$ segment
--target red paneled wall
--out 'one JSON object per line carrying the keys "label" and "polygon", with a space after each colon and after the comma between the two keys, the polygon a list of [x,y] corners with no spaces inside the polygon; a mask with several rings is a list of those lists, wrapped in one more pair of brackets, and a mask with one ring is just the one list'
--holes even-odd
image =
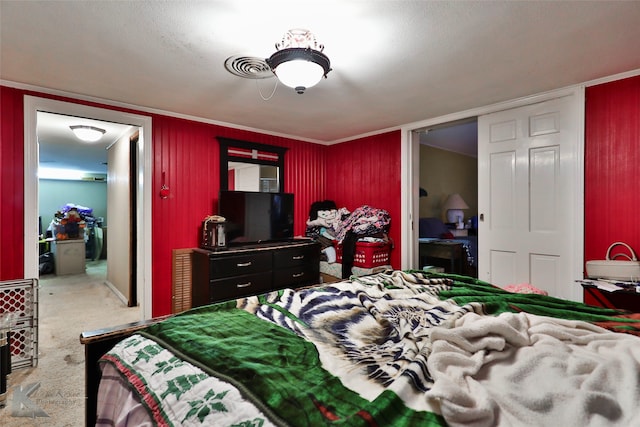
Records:
{"label": "red paneled wall", "polygon": [[24,144],[23,127],[24,116],[23,111],[23,97],[21,92],[8,88],[0,86],[0,214],[0,280],[10,280],[23,278],[24,272],[23,254],[24,250],[23,238],[24,174],[23,148]]}
{"label": "red paneled wall", "polygon": [[640,180],[637,175],[640,165],[640,76],[629,78],[586,88],[585,169],[585,260],[603,259],[610,244],[617,241],[622,241],[628,244],[640,255]]}
{"label": "red paneled wall", "polygon": [[[287,147],[285,190],[296,194],[296,235],[303,235],[311,202],[329,199],[352,210],[364,204],[388,210],[392,218],[390,234],[396,245],[391,258],[393,267],[400,267],[400,132],[396,131],[331,146],[326,146],[153,114],[153,233],[153,316],[169,313],[171,304],[171,249],[193,247],[198,244],[199,228],[203,217],[215,212],[219,187],[219,153],[215,137],[219,136]],[[640,76],[588,88],[586,95],[585,210],[585,260],[602,258],[609,244],[622,239],[640,252],[640,194],[635,173],[640,162]],[[0,86],[0,198],[2,205],[0,212],[0,281],[23,278],[23,213],[24,202],[23,179],[23,95],[27,94],[109,108],[98,104],[46,95]],[[170,188],[170,197],[162,200],[158,194],[163,183]]]}
{"label": "red paneled wall", "polygon": [[[325,164],[326,146],[159,115],[127,110],[134,113],[152,116],[153,161],[152,204],[152,285],[153,291],[152,314],[156,316],[169,313],[171,309],[171,249],[195,247],[199,244],[199,228],[204,217],[216,212],[219,187],[219,150],[216,135],[254,142],[289,147],[285,159],[285,191],[295,193],[295,233],[303,236],[310,203],[325,197]],[[0,280],[20,279],[24,277],[23,219],[24,213],[23,156],[24,135],[23,98],[25,94],[118,110],[112,107],[0,86],[1,113],[0,118],[0,166],[2,173],[0,192],[3,207],[0,212]],[[159,195],[162,184],[169,186],[170,196],[164,200]]]}
{"label": "red paneled wall", "polygon": [[[154,182],[153,189],[153,273],[153,316],[163,315],[171,312],[171,249],[198,247],[201,222],[206,216],[216,213],[219,188],[219,148],[216,138],[217,136],[288,147],[285,157],[285,191],[295,194],[295,234],[303,236],[311,198],[318,197],[324,186],[324,146],[251,132],[168,117],[153,115]],[[163,183],[169,187],[170,195],[166,200],[157,196]]]}
{"label": "red paneled wall", "polygon": [[[197,247],[199,232],[198,226],[205,217],[214,213],[214,205],[219,187],[219,158],[218,147],[215,140],[215,131],[210,125],[162,116],[153,116],[152,121],[153,151],[153,165],[152,206],[153,212],[152,245],[153,315],[169,314],[171,310],[171,275],[172,249]],[[165,199],[159,197],[160,188],[164,184],[170,189],[169,197]]]}
{"label": "red paneled wall", "polygon": [[328,147],[326,174],[327,199],[334,200],[339,207],[347,207],[350,211],[364,204],[387,210],[391,216],[390,237],[394,240],[395,247],[391,255],[391,265],[396,268],[400,268],[401,222],[401,187],[400,130],[373,136],[334,145]]}

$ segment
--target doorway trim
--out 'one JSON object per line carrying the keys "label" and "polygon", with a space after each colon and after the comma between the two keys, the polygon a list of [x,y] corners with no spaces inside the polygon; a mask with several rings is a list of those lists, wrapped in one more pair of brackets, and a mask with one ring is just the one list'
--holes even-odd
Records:
{"label": "doorway trim", "polygon": [[38,192],[37,112],[45,112],[82,117],[137,126],[141,129],[138,147],[139,161],[137,173],[140,178],[138,184],[138,208],[135,214],[138,227],[137,236],[137,265],[141,267],[137,271],[139,301],[143,319],[152,318],[152,296],[151,239],[152,207],[151,186],[152,178],[152,117],[146,116],[39,97],[24,95],[24,274],[26,278],[38,276]]}
{"label": "doorway trim", "polygon": [[[512,100],[412,123],[401,126],[401,187],[408,190],[402,191],[401,202],[401,231],[403,237],[401,243],[401,269],[418,268],[418,229],[419,206],[418,199],[420,166],[419,157],[419,142],[418,131],[434,126],[537,103],[565,96],[574,95],[577,100],[574,106],[580,110],[575,112],[578,128],[576,168],[577,172],[576,181],[576,193],[574,202],[578,212],[584,212],[584,124],[585,120],[584,99],[585,84],[580,84]],[[573,224],[572,236],[575,236],[574,263],[571,267],[576,274],[576,280],[583,277],[578,273],[583,271],[584,241],[584,218],[581,214]]]}

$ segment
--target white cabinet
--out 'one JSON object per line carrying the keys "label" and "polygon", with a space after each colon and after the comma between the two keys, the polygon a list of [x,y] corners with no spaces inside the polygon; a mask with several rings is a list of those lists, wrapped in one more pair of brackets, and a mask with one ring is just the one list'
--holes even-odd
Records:
{"label": "white cabinet", "polygon": [[55,269],[55,275],[82,274],[85,272],[85,259],[86,255],[85,248],[85,243],[83,239],[79,239],[77,240],[57,240],[53,242],[52,251],[54,255]]}

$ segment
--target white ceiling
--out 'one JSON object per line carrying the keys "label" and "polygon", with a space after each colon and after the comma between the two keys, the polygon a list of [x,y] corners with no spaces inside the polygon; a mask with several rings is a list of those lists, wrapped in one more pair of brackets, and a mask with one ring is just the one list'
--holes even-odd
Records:
{"label": "white ceiling", "polygon": [[420,143],[426,145],[454,152],[472,157],[477,157],[477,151],[478,130],[477,121],[474,117],[473,119],[454,122],[436,126],[420,131],[419,138]]}
{"label": "white ceiling", "polygon": [[[39,159],[40,167],[54,169],[66,169],[82,171],[92,174],[106,174],[107,150],[113,143],[126,134],[131,134],[132,126],[108,122],[61,115],[44,112],[37,112],[37,130],[39,149]],[[84,125],[97,127],[106,131],[99,141],[89,143],[78,140],[72,132],[69,126]]]}
{"label": "white ceiling", "polygon": [[[0,1],[0,78],[6,83],[32,85],[50,90],[107,100],[115,104],[171,112],[224,124],[326,144],[399,126],[630,71],[640,69],[640,1],[363,1],[357,0],[316,1],[137,1]],[[259,90],[268,95],[276,83],[275,78],[260,80],[243,79],[227,72],[222,64],[233,54],[269,58],[286,29],[307,28],[314,33],[333,66],[328,78],[301,95],[279,84],[271,100],[262,101]]]}

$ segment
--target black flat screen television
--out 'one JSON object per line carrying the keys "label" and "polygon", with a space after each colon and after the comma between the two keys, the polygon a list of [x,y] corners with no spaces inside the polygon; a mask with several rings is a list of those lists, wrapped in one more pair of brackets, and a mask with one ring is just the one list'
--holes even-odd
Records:
{"label": "black flat screen television", "polygon": [[227,246],[255,243],[282,241],[292,239],[294,234],[294,195],[290,193],[276,193],[220,190],[218,209],[219,215],[226,219],[225,229]]}

